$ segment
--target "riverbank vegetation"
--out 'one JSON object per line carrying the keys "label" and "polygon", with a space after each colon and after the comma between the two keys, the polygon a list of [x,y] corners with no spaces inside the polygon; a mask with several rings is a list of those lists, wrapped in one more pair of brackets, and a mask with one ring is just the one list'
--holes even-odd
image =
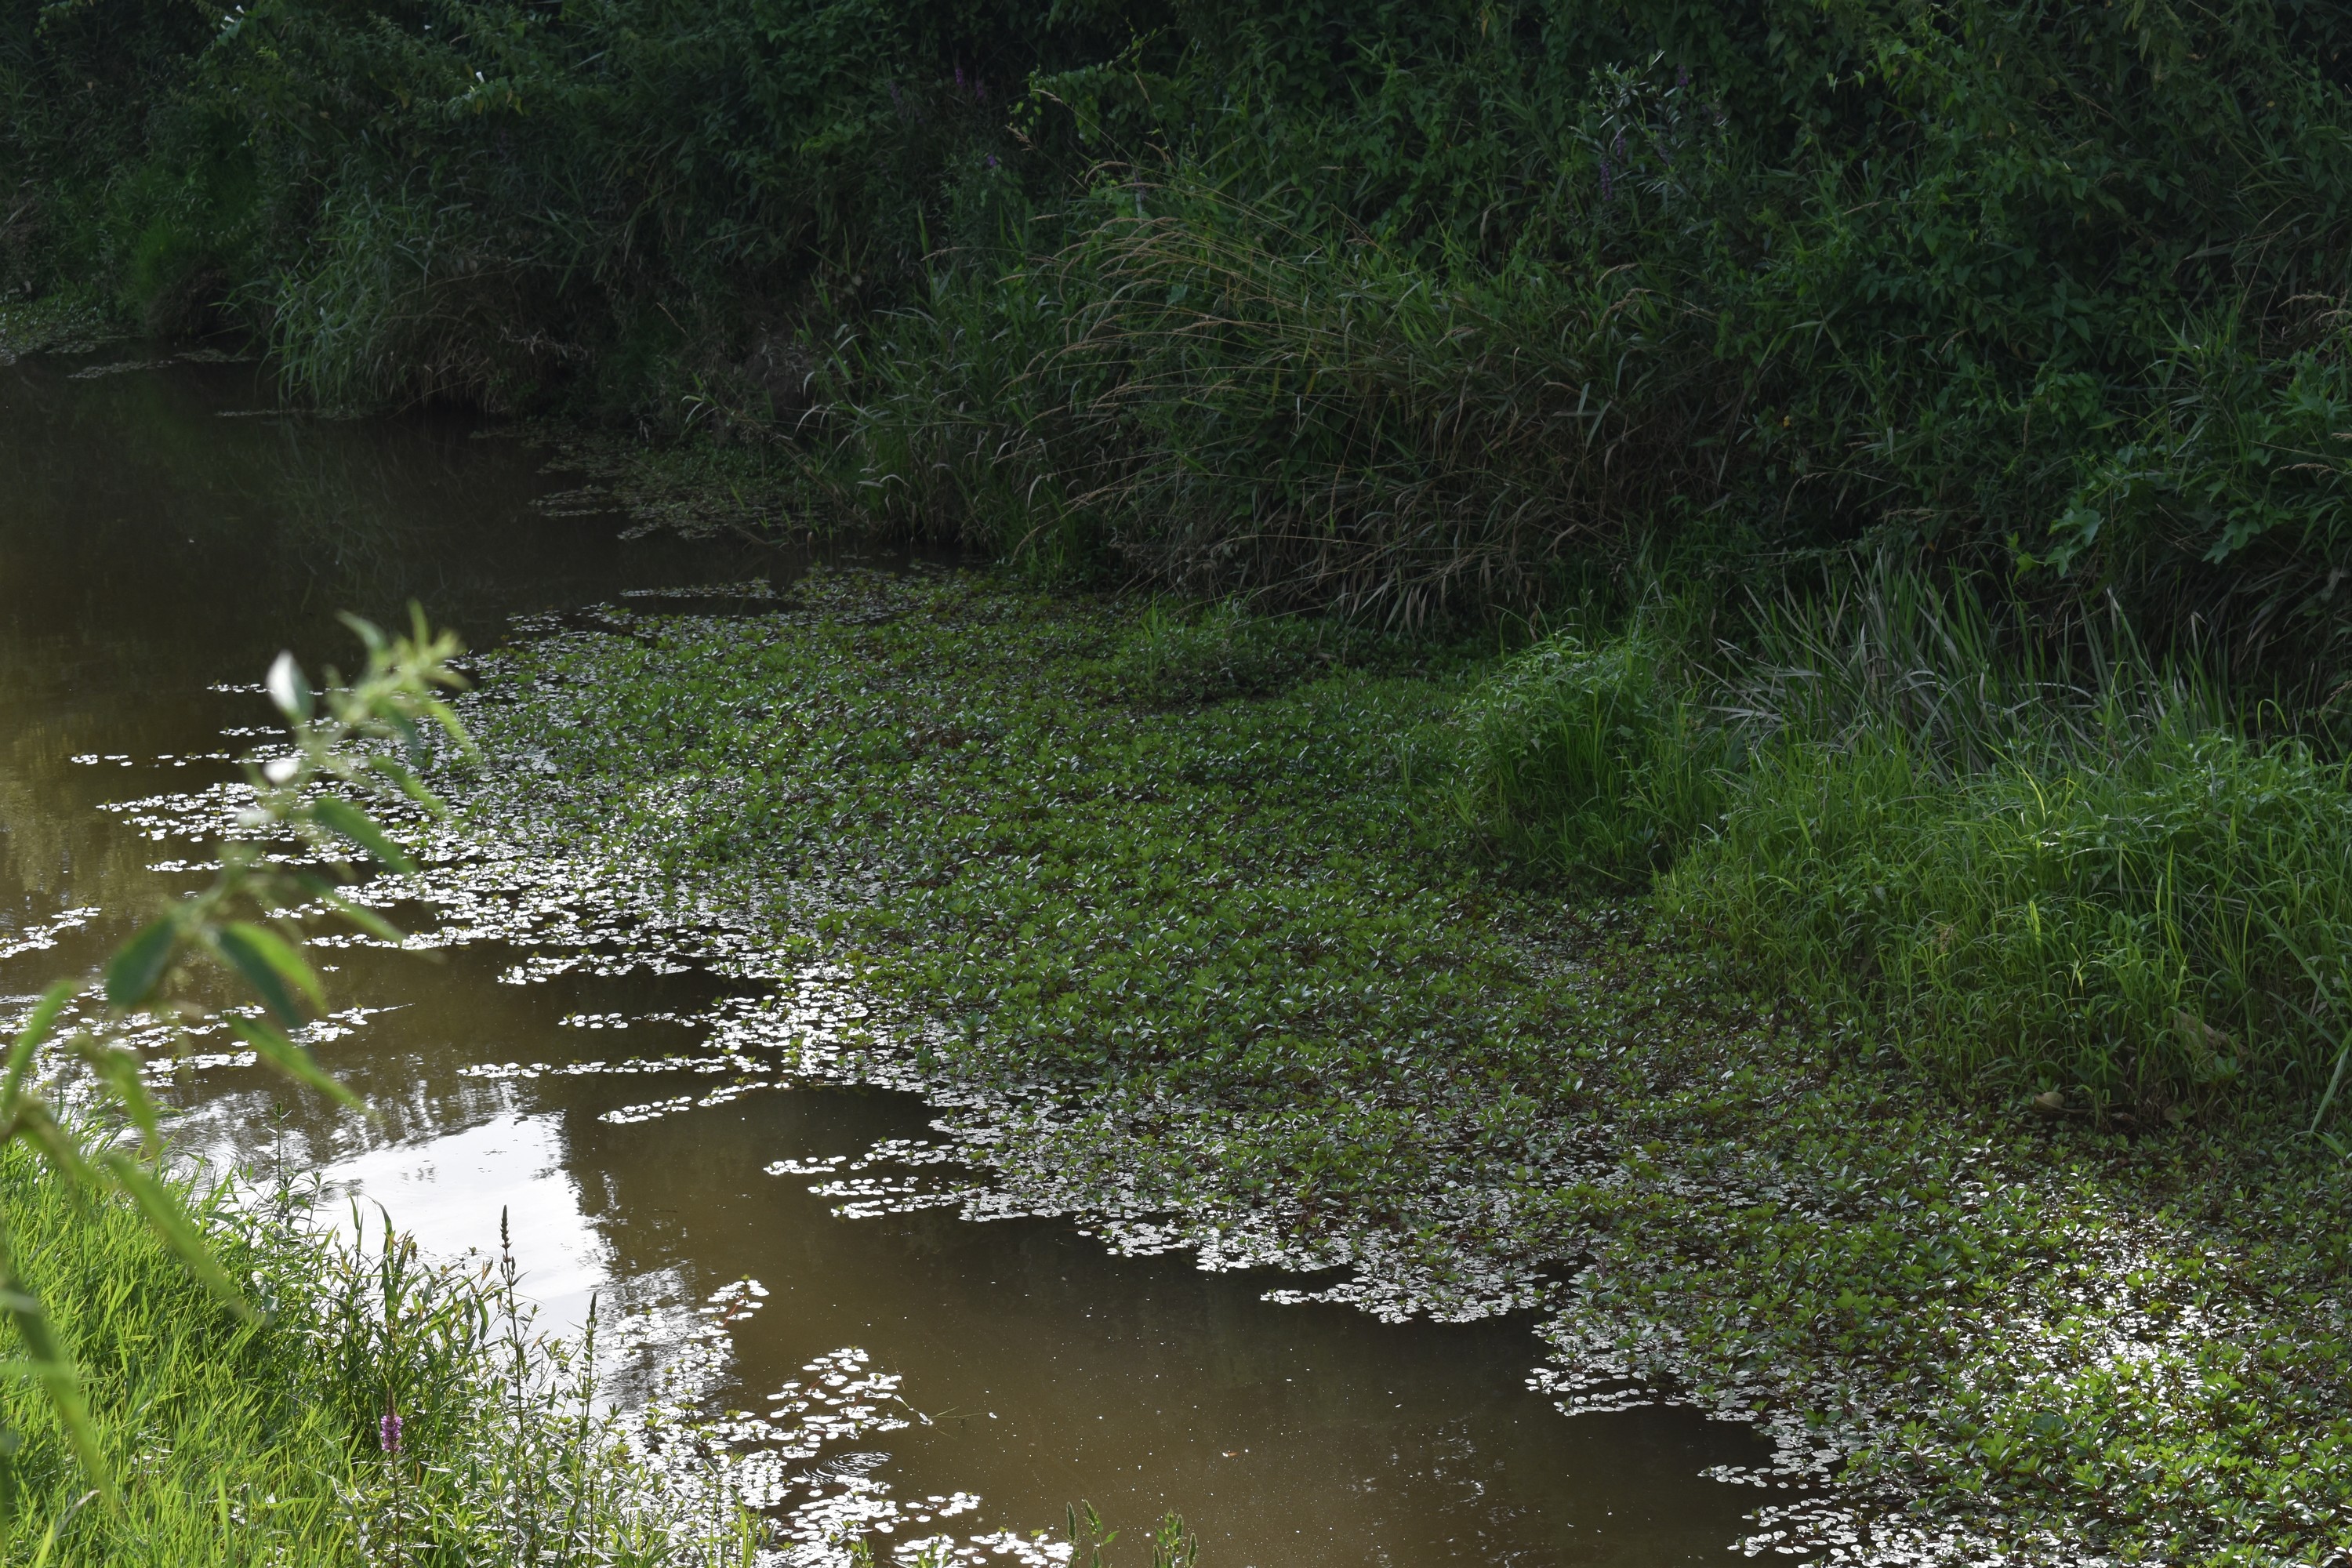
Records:
{"label": "riverbank vegetation", "polygon": [[[1669,1321],[1682,1348],[1641,1365],[1717,1391],[1785,1367],[1779,1405],[1864,1436],[1839,1488],[2022,1543],[2089,1541],[2119,1557],[2307,1560],[2341,1545],[2352,784],[2347,766],[2352,23],[2315,4],[1507,3],[1084,5],[256,1],[222,19],[145,0],[0,7],[0,278],[30,343],[98,312],[154,331],[234,330],[270,348],[289,395],[343,410],[440,402],[614,426],[649,445],[638,475],[729,495],[698,513],[786,535],[966,548],[1066,598],[997,583],[811,588],[805,616],[740,642],[667,622],[637,642],[561,642],[503,667],[530,682],[583,660],[600,705],[510,741],[559,757],[592,828],[676,872],[879,879],[802,940],[870,961],[873,984],[935,1019],[926,1071],[1053,1079],[1105,1102],[1104,1146],[1183,1191],[1284,1202],[1297,1226],[1425,1223],[1445,1183],[1509,1199],[1486,1246],[1566,1268],[1595,1343]],[[1213,1149],[1171,1152],[1152,1097],[1177,1097],[1219,1129]],[[571,685],[534,689],[525,725],[564,707]]]}
{"label": "riverbank vegetation", "polygon": [[299,1190],[183,1189],[211,1253],[256,1309],[243,1313],[207,1287],[128,1201],[77,1194],[20,1149],[0,1152],[0,1215],[59,1341],[75,1360],[97,1458],[120,1492],[110,1500],[38,1384],[11,1377],[0,1392],[0,1559],[14,1563],[102,1563],[175,1568],[195,1563],[748,1564],[755,1553],[751,1521],[732,1508],[697,1520],[692,1500],[631,1454],[611,1412],[596,1409],[592,1344],[566,1344],[536,1332],[509,1268],[420,1258],[412,1240],[370,1226],[346,1238],[317,1222]]}
{"label": "riverbank vegetation", "polygon": [[1145,579],[1192,595],[1339,606],[1384,623],[1549,609],[1580,583],[1669,556],[1692,574],[1804,584],[1806,552],[1864,542],[1991,573],[2058,642],[2112,598],[2154,650],[2188,649],[2315,700],[2334,689],[2346,659],[2341,586],[2349,378],[2343,295],[2352,156],[2347,22],[2335,7],[2249,0],[2152,5],[1532,3],[1026,5],[833,0],[813,7],[257,1],[220,17],[154,0],[15,1],[0,25],[0,132],[13,184],[0,233],[0,289],[83,291],[161,329],[235,325],[272,346],[292,392],[340,407],[448,399],[695,430],[758,453],[780,526],[960,542],[1067,573]]}
{"label": "riverbank vegetation", "polygon": [[411,636],[395,637],[351,616],[366,660],[348,681],[331,666],[322,692],[282,653],[266,680],[289,742],[247,763],[247,784],[206,887],[167,904],[85,982],[58,982],[18,1019],[0,1080],[0,1558],[10,1563],[370,1563],[746,1564],[757,1557],[757,1525],[713,1478],[649,1466],[597,1400],[593,1323],[577,1348],[534,1332],[505,1235],[496,1265],[426,1259],[384,1219],[373,1258],[361,1215],[347,1239],[319,1224],[282,1169],[268,1192],[237,1175],[208,1184],[171,1168],[153,1079],[197,1031],[224,1031],[285,1079],[350,1103],[300,1042],[307,1007],[325,1008],[324,989],[304,952],[305,917],[334,915],[395,944],[400,932],[347,896],[355,853],[394,871],[415,867],[352,796],[434,815],[442,807],[411,771],[429,729],[466,755],[471,744],[439,696],[456,684],[454,637],[430,633],[419,611]]}
{"label": "riverbank vegetation", "polygon": [[[2252,1048],[2230,1092],[2196,1089],[2197,1041],[2112,1082],[2109,1100],[2032,1107],[2036,993],[2008,997],[1996,920],[1968,1001],[2022,1020],[1973,1047],[1850,1005],[1874,996],[1937,1014],[1891,979],[1826,984],[1796,1007],[1772,984],[1742,987],[1702,916],[1767,896],[1700,879],[1706,858],[1777,827],[1769,799],[1747,827],[1737,770],[1714,785],[1722,816],[1683,829],[1685,788],[1659,768],[1616,818],[1579,793],[1577,762],[1619,747],[1616,778],[1720,722],[1653,689],[1664,656],[1544,645],[1497,669],[1490,654],[1223,616],[1153,616],[960,574],[890,578],[819,573],[766,616],[648,617],[517,647],[488,664],[477,722],[492,768],[479,830],[527,811],[569,843],[667,869],[686,900],[763,900],[782,948],[851,970],[894,1010],[891,1080],[1055,1094],[1066,1110],[998,1145],[1006,1177],[1100,1191],[1112,1205],[1345,1245],[1367,1268],[1416,1273],[1437,1308],[1497,1268],[1557,1272],[1549,1329],[1573,1384],[1664,1381],[1709,1407],[1778,1423],[1833,1515],[1774,1516],[1816,1546],[1854,1529],[1887,1559],[2316,1562],[2347,1545],[2352,1363],[2340,1160],[2301,1131],[2313,1106]],[[1671,868],[1657,902],[1580,895],[1496,852],[1488,815],[1546,792],[1558,805],[1529,815],[1623,887],[1652,855]],[[1566,733],[1507,789],[1494,774],[1511,712],[1549,715]],[[2247,776],[2297,802],[2299,754],[2248,751]],[[2126,1091],[2177,1082],[2177,1120]],[[1993,1093],[1969,1073],[1990,1061],[2018,1077]],[[2103,789],[2155,787],[2126,765]],[[1988,879],[1979,904],[2020,894]]]}

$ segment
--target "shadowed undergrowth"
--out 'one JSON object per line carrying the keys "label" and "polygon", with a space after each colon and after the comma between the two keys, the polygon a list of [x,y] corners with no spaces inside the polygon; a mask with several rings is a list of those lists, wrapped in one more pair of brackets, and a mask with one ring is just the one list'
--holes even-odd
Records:
{"label": "shadowed undergrowth", "polygon": [[257,0],[223,26],[166,0],[0,6],[0,141],[14,184],[0,208],[0,293],[78,292],[162,329],[233,323],[272,344],[293,392],[337,406],[437,400],[580,414],[755,453],[771,526],[959,542],[1066,575],[1139,578],[1192,595],[1339,606],[1382,623],[1538,611],[1671,539],[1718,578],[1782,576],[1786,552],[1867,544],[2003,573],[2017,601],[2063,616],[2112,594],[2154,650],[2188,646],[2312,700],[2341,679],[2352,357],[2344,290],[2352,127],[2342,8],[2266,0],[2088,7],[2027,0],[1706,6],[1558,0],[1032,6],[983,0],[827,0],[814,6]]}

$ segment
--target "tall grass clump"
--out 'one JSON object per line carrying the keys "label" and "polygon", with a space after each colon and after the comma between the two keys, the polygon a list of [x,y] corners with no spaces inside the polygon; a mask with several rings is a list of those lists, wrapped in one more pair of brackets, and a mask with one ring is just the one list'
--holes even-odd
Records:
{"label": "tall grass clump", "polygon": [[[344,1238],[313,1223],[299,1194],[179,1184],[223,1267],[247,1284],[263,1312],[242,1316],[196,1279],[129,1201],[76,1194],[19,1147],[0,1151],[0,1216],[17,1243],[54,1330],[77,1354],[90,1426],[121,1483],[118,1500],[101,1500],[52,1404],[20,1378],[0,1381],[0,1561],[180,1566],[205,1563],[715,1565],[748,1563],[753,1542],[739,1510],[703,1519],[632,1458],[613,1416],[597,1407],[592,1348],[540,1335],[498,1272],[425,1261],[404,1236]],[[22,1356],[13,1330],[0,1328],[0,1353]]]}
{"label": "tall grass clump", "polygon": [[1356,616],[1404,626],[1498,604],[1532,606],[1590,555],[1621,541],[1625,519],[1663,513],[1676,494],[1704,488],[1739,418],[1739,385],[1709,355],[1712,329],[1632,268],[1591,274],[1549,268],[1528,256],[1489,268],[1460,256],[1428,266],[1382,246],[1317,232],[1294,202],[1243,202],[1201,180],[1108,180],[1076,206],[1071,243],[999,280],[941,279],[929,305],[894,317],[858,343],[855,363],[835,360],[813,427],[826,431],[841,502],[913,531],[1018,554],[1043,538],[1085,537],[1129,572],[1198,597],[1239,593],[1264,603],[1336,606]]}
{"label": "tall grass clump", "polygon": [[1662,904],[1793,992],[1875,1013],[1919,1064],[1949,1081],[1999,1090],[2033,1089],[2141,1116],[2193,1110],[2225,1099],[2315,1094],[2339,1048],[2352,964],[2352,772],[2301,738],[2248,733],[2209,682],[2166,672],[2128,644],[2083,632],[2069,660],[1999,629],[1975,594],[1881,570],[1800,610],[1767,609],[1718,689],[1718,721],[1743,738],[1744,765],[1726,774],[1722,820],[1661,883]]}
{"label": "tall grass clump", "polygon": [[1674,653],[1654,631],[1592,639],[1558,632],[1511,658],[1466,699],[1460,715],[1463,765],[1458,798],[1465,816],[1510,853],[1551,869],[1622,884],[1643,884],[1717,817],[1722,806],[1726,736],[1708,722]]}

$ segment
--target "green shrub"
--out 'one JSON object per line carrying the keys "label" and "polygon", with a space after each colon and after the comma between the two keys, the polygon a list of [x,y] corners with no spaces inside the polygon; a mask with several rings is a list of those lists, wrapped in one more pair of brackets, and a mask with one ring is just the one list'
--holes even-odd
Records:
{"label": "green shrub", "polygon": [[2341,572],[2351,479],[2352,335],[2338,307],[2352,240],[2352,31],[2340,6],[2239,0],[2174,9],[2000,0],[1692,6],[1653,1],[1049,7],[982,0],[828,0],[811,5],[255,0],[224,26],[165,0],[0,1],[0,288],[79,286],[180,321],[194,292],[266,333],[300,390],[337,403],[443,397],[508,406],[560,398],[656,429],[740,426],[792,452],[814,521],[974,543],[1067,573],[1113,571],[1203,598],[1341,605],[1384,619],[1549,605],[1565,574],[1700,516],[1733,518],[1774,550],[1877,541],[2026,574],[2037,597],[2082,606],[2112,592],[2159,647],[2191,637],[2326,690],[2352,657]]}
{"label": "green shrub", "polygon": [[1557,634],[1509,660],[1466,700],[1461,714],[1463,770],[1460,798],[1465,815],[1512,853],[1560,870],[1589,873],[1612,881],[1638,883],[1666,864],[1721,808],[1724,736],[1706,724],[1685,692],[1665,675],[1659,648],[1649,636],[1639,633],[1589,646],[1571,635]]}

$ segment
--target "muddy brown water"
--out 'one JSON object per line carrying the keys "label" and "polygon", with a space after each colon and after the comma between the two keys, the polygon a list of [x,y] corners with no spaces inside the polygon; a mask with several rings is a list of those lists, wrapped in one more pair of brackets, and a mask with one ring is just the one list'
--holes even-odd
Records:
{"label": "muddy brown water", "polygon": [[[516,953],[490,942],[425,959],[359,949],[335,955],[334,1005],[374,1009],[320,1053],[373,1108],[364,1120],[297,1101],[254,1068],[197,1069],[176,1089],[184,1146],[316,1168],[446,1255],[494,1244],[501,1209],[549,1319],[575,1322],[590,1297],[680,1310],[745,1277],[770,1292],[759,1312],[731,1328],[720,1402],[751,1405],[816,1356],[854,1345],[930,1421],[852,1440],[845,1463],[903,1499],[977,1494],[965,1531],[1057,1527],[1066,1501],[1086,1498],[1134,1539],[1163,1509],[1179,1509],[1200,1533],[1205,1568],[1335,1568],[1356,1564],[1661,1564],[1725,1561],[1758,1492],[1702,1478],[1704,1468],[1764,1458],[1753,1434],[1672,1407],[1566,1417],[1525,1382],[1542,1352],[1525,1314],[1472,1325],[1385,1324],[1349,1306],[1267,1304],[1268,1272],[1203,1273],[1185,1255],[1119,1258],[1067,1220],[970,1222],[940,1209],[850,1220],[770,1163],[856,1153],[882,1139],[922,1136],[930,1112],[911,1095],[826,1087],[761,1095],[640,1123],[599,1119],[665,1090],[659,1075],[484,1079],[466,1068],[691,1049],[683,1017],[723,989],[699,972],[502,983]],[[281,646],[319,663],[349,652],[335,611],[393,616],[412,597],[481,647],[510,636],[509,617],[604,603],[627,591],[790,577],[796,559],[745,541],[633,537],[615,515],[554,516],[533,502],[580,481],[544,472],[544,453],[446,419],[333,421],[281,413],[261,370],[148,346],[0,365],[0,991],[16,997],[97,961],[160,896],[192,886],[187,845],[158,843],[106,805],[240,776],[230,762],[270,721],[249,687]]]}

